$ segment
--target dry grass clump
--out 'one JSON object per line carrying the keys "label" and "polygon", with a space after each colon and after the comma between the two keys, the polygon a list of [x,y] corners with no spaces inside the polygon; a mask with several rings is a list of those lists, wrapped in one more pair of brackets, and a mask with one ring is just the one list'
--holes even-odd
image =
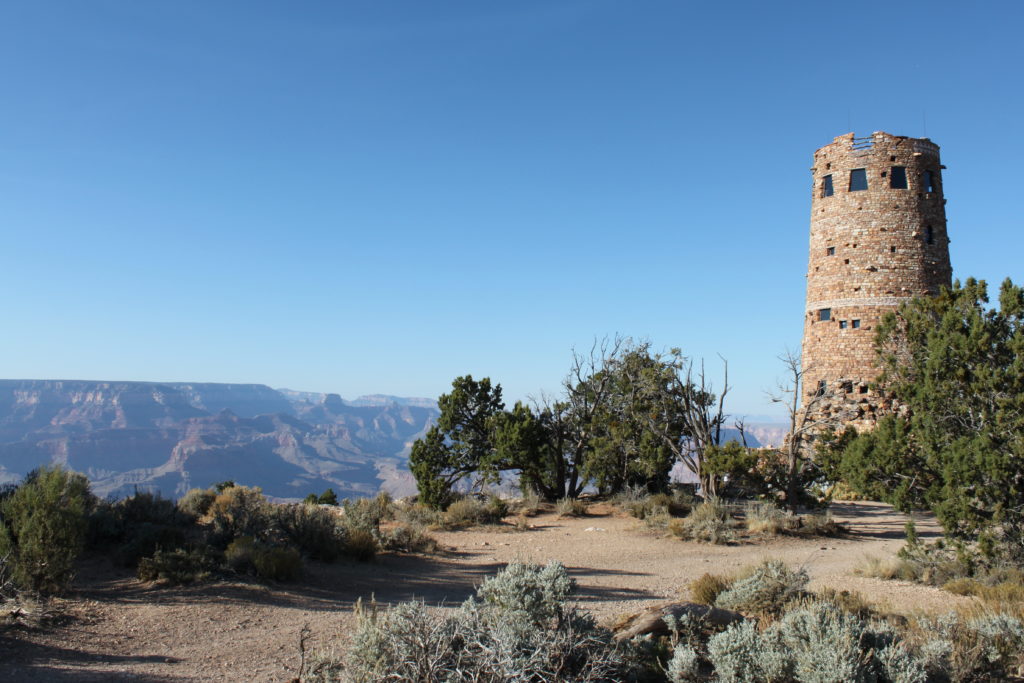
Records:
{"label": "dry grass clump", "polygon": [[217,496],[217,492],[211,489],[192,488],[177,502],[177,507],[179,511],[193,519],[200,519],[207,515],[213,503]]}
{"label": "dry grass clump", "polygon": [[943,585],[943,589],[958,595],[979,597],[983,602],[1006,605],[1014,603],[1024,603],[1024,576],[1020,571],[1012,570],[1010,572],[998,573],[980,580],[976,578],[960,578],[949,581]]}
{"label": "dry grass clump", "polygon": [[523,495],[513,506],[515,510],[518,514],[528,516],[526,517],[534,516],[542,512],[545,508],[544,502],[536,492],[527,490]]}
{"label": "dry grass clump", "polygon": [[785,511],[769,503],[750,503],[746,508],[744,517],[747,531],[752,534],[762,536],[787,535],[808,536],[834,536],[842,533],[843,527],[834,521],[827,512],[796,515]]}
{"label": "dry grass clump", "polygon": [[715,499],[710,499],[696,506],[687,517],[680,519],[673,519],[668,524],[668,529],[673,535],[686,540],[693,540],[717,544],[726,544],[736,539],[732,529],[733,521],[726,506]]}
{"label": "dry grass clump", "polygon": [[557,514],[561,517],[582,517],[587,515],[588,505],[584,500],[577,498],[563,498],[558,501],[556,505]]}
{"label": "dry grass clump", "polygon": [[711,606],[714,605],[719,595],[730,586],[731,580],[720,575],[706,573],[694,580],[689,585],[690,598],[694,602]]}

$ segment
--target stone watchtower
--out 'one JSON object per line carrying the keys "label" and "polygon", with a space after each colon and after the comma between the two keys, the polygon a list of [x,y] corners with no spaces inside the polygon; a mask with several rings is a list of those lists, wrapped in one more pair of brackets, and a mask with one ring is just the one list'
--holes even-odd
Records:
{"label": "stone watchtower", "polygon": [[942,286],[950,286],[951,274],[939,147],[926,138],[910,138],[879,132],[861,139],[850,133],[817,150],[814,156],[810,245],[802,354],[804,406],[817,394],[822,397],[814,409],[860,429],[873,427],[881,401],[868,386],[879,374],[873,345],[876,326],[884,314],[910,298],[937,294]]}

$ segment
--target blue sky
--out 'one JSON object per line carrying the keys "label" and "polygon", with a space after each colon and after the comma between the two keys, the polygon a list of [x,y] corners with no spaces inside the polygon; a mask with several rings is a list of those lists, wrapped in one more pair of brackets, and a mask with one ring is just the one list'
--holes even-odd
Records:
{"label": "blue sky", "polygon": [[303,2],[30,1],[0,4],[0,273],[3,289],[0,377],[249,382],[316,391],[436,396],[459,374],[487,375],[503,384],[510,400],[557,389],[573,348],[619,332],[712,359],[729,358],[734,413],[772,413],[762,394],[782,372],[776,355],[799,347],[805,279],[812,153],[848,130],[932,137],[942,148],[954,274],[1024,281],[1020,178],[1024,4],[1017,2],[786,3],[576,0]]}

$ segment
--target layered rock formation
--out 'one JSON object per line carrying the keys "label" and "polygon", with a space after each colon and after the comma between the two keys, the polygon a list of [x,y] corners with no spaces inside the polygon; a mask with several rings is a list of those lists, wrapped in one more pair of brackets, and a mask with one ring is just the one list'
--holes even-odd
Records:
{"label": "layered rock formation", "polygon": [[0,481],[14,481],[41,464],[61,463],[90,477],[95,492],[102,496],[121,496],[137,488],[174,496],[227,479],[260,487],[273,498],[297,498],[332,487],[341,497],[371,495],[383,488],[401,496],[416,490],[405,464],[409,447],[436,419],[436,407],[426,399],[389,400],[376,396],[349,402],[334,394],[315,394],[277,390],[254,384],[176,383],[27,380],[0,380]]}

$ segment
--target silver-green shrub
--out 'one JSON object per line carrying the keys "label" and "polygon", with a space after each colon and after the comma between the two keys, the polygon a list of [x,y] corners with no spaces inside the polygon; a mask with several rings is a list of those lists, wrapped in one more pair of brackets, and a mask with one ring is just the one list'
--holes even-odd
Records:
{"label": "silver-green shrub", "polygon": [[719,680],[725,683],[770,683],[789,680],[792,663],[784,647],[777,629],[770,629],[764,633],[760,633],[753,621],[744,621],[732,625],[724,631],[711,637],[708,642],[708,657],[714,668]]}
{"label": "silver-green shrub", "polygon": [[312,681],[478,681],[482,683],[553,681],[620,681],[625,667],[608,631],[598,628],[591,617],[563,604],[573,584],[561,564],[544,566],[512,564],[487,582],[453,614],[429,609],[421,602],[403,603],[389,610],[358,608],[358,627],[345,660],[316,656],[305,680]]}
{"label": "silver-green shrub", "polygon": [[669,661],[667,668],[667,678],[672,683],[684,683],[698,680],[699,670],[699,656],[696,650],[690,645],[680,643],[674,649],[672,657]]}
{"label": "silver-green shrub", "polygon": [[780,560],[766,560],[754,568],[749,576],[737,580],[726,590],[719,594],[715,602],[716,606],[741,612],[777,614],[790,602],[805,595],[809,577],[804,569],[791,569]]}
{"label": "silver-green shrub", "polygon": [[575,587],[575,583],[560,562],[551,562],[543,567],[533,564],[513,563],[493,577],[486,578],[477,591],[477,599],[505,613],[523,613],[530,622],[540,624],[561,616],[564,603]]}

